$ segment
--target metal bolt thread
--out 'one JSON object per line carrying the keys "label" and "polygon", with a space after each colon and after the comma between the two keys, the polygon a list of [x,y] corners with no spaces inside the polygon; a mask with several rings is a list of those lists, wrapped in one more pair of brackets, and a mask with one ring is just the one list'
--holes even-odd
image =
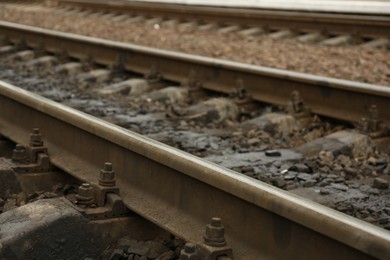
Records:
{"label": "metal bolt thread", "polygon": [[203,237],[204,239],[204,243],[207,245],[215,247],[221,247],[226,246],[226,242],[224,234],[224,225],[223,227],[221,218],[213,217],[210,222],[211,223],[206,226],[206,230],[205,233]]}
{"label": "metal bolt thread", "polygon": [[116,182],[115,177],[115,173],[113,170],[113,168],[112,163],[108,162],[107,161],[104,165],[104,168],[100,170],[99,186],[100,185],[106,187],[111,187],[115,186]]}
{"label": "metal bolt thread", "polygon": [[34,146],[35,147],[39,146],[43,146],[43,142],[41,133],[39,128],[35,128],[32,131],[31,135],[30,133],[30,146]]}

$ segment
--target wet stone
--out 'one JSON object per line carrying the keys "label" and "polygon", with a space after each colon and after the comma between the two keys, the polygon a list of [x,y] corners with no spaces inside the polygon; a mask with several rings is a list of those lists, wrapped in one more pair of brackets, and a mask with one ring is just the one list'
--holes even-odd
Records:
{"label": "wet stone", "polygon": [[387,189],[389,186],[389,182],[386,180],[382,178],[381,178],[378,177],[373,180],[373,188],[383,189]]}

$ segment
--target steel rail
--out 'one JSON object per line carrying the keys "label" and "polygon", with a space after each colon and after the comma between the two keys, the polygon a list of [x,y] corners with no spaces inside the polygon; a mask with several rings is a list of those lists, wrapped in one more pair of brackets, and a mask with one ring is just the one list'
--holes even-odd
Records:
{"label": "steel rail", "polygon": [[112,67],[119,66],[126,70],[143,74],[158,73],[165,79],[180,82],[187,82],[193,80],[201,84],[204,88],[225,93],[230,93],[240,87],[245,87],[254,100],[279,105],[286,105],[293,90],[299,91],[305,102],[314,113],[353,122],[367,116],[369,107],[374,103],[378,108],[380,116],[386,124],[390,125],[390,112],[388,108],[390,93],[389,87],[336,79],[270,68],[257,66],[162,50],[72,34],[0,21],[0,34],[14,44],[23,44],[32,48],[44,49],[50,52],[68,55],[81,60],[91,60],[99,64],[106,65]]}
{"label": "steel rail", "polygon": [[331,257],[347,259],[369,259],[373,257],[384,259],[390,255],[390,232],[271,186],[221,167],[109,123],[11,85],[0,81],[0,134],[16,142],[27,145],[31,128],[40,127],[52,164],[80,179],[94,184],[98,183],[99,171],[106,160],[113,163],[121,196],[127,207],[154,223],[186,240],[201,244],[205,227],[211,217],[217,216],[223,219],[228,243],[233,249],[236,259],[327,259]]}
{"label": "steel rail", "polygon": [[309,32],[316,31],[334,34],[347,34],[368,37],[390,37],[390,17],[386,16],[347,14],[320,13],[289,11],[277,11],[242,8],[232,8],[201,6],[192,6],[184,5],[127,1],[65,0],[58,0],[58,6],[65,6],[98,11],[108,11],[141,15],[148,17],[159,17],[167,19],[192,20],[204,23],[234,24],[244,27],[263,27],[270,29],[288,29],[295,30],[299,32]]}

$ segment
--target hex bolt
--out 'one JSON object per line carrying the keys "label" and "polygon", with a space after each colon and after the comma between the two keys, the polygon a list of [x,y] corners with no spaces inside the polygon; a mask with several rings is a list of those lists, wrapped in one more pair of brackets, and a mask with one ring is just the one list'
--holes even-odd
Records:
{"label": "hex bolt", "polygon": [[205,244],[210,246],[217,247],[221,247],[226,246],[226,241],[224,235],[224,227],[220,218],[214,217],[211,219],[211,223],[206,226],[206,230],[204,236],[203,236]]}
{"label": "hex bolt", "polygon": [[374,120],[378,120],[379,118],[379,113],[378,109],[376,105],[371,105],[369,109],[369,113],[370,119]]}
{"label": "hex bolt", "polygon": [[78,189],[78,194],[76,194],[76,197],[78,204],[87,205],[93,204],[95,200],[94,197],[94,190],[92,186],[88,183],[83,183]]}
{"label": "hex bolt", "polygon": [[35,147],[43,146],[43,142],[41,133],[39,128],[35,128],[32,131],[31,135],[30,133],[30,146]]}
{"label": "hex bolt", "polygon": [[303,111],[303,101],[300,96],[300,93],[297,91],[293,91],[291,94],[291,101],[293,108],[294,112],[298,113]]}
{"label": "hex bolt", "polygon": [[186,243],[183,249],[181,251],[179,260],[197,260],[199,259],[198,255],[198,251],[196,245],[192,243]]}
{"label": "hex bolt", "polygon": [[14,151],[13,149],[12,157],[12,161],[17,162],[21,162],[25,160],[26,158],[26,151],[23,145],[19,144],[16,144]]}
{"label": "hex bolt", "polygon": [[104,168],[100,170],[99,186],[100,185],[106,187],[114,187],[116,182],[115,177],[115,173],[113,170],[112,163],[108,162],[107,161],[104,165]]}

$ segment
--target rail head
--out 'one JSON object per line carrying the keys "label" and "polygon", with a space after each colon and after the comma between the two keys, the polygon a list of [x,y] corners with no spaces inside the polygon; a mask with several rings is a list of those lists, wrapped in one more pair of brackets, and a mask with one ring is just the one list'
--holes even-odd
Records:
{"label": "rail head", "polygon": [[[80,179],[97,184],[99,170],[105,161],[111,161],[115,169],[123,200],[129,208],[164,228],[192,242],[201,243],[203,230],[210,217],[221,217],[226,228],[227,238],[238,259],[250,259],[288,257],[294,256],[300,258],[309,256],[323,258],[342,254],[349,257],[374,257],[381,258],[390,255],[390,232],[379,228],[250,178],[226,169],[150,139],[26,91],[4,82],[0,82],[0,133],[16,142],[27,144],[29,130],[34,127],[40,127],[53,164]],[[306,248],[297,253],[296,247]]]}

